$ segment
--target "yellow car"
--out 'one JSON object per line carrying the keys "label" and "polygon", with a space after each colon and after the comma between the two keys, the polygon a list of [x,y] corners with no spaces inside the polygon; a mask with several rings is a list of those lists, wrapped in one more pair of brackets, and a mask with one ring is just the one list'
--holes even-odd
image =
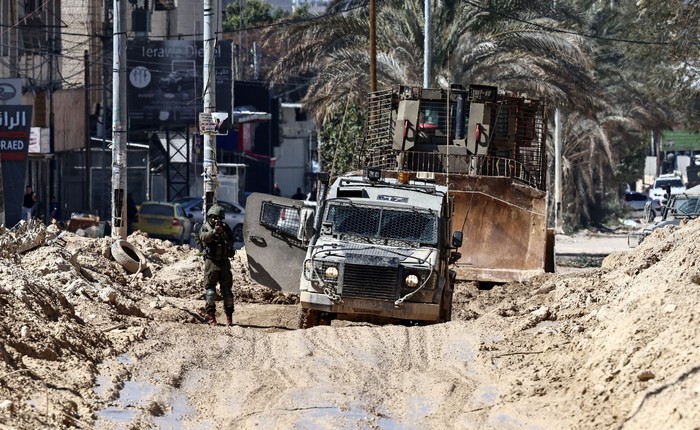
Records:
{"label": "yellow car", "polygon": [[192,230],[192,222],[185,213],[181,205],[176,203],[147,201],[142,203],[133,222],[133,229],[147,233],[149,237],[171,240],[179,244],[189,243]]}

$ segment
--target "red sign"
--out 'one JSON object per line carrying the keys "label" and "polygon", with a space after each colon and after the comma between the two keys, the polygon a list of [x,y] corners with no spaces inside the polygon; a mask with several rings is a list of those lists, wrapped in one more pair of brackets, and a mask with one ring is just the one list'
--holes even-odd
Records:
{"label": "red sign", "polygon": [[6,106],[0,114],[0,160],[25,160],[28,147],[28,139],[29,135],[28,131],[31,119],[31,111],[10,106]]}

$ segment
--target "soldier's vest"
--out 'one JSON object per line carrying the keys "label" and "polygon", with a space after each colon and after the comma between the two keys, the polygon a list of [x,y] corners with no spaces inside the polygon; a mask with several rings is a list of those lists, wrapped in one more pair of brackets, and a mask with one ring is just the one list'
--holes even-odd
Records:
{"label": "soldier's vest", "polygon": [[[229,258],[231,254],[230,250],[222,236],[220,236],[210,242],[204,245],[205,249],[205,256],[210,259],[214,261],[219,261],[224,260]],[[203,229],[206,227],[202,227]]]}

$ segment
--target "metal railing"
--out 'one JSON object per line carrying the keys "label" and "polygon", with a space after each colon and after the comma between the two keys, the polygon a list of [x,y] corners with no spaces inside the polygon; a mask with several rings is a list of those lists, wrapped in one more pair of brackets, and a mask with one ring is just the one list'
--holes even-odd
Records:
{"label": "metal railing", "polygon": [[[454,116],[447,114],[455,111],[452,103],[448,104],[436,101],[421,101],[420,113],[417,124],[408,126],[416,128],[416,142],[432,144],[435,149],[426,152],[417,147],[407,150],[395,150],[396,119],[401,101],[395,89],[371,93],[368,100],[369,114],[365,139],[356,154],[355,169],[371,167],[393,170],[405,169],[436,173],[452,173],[470,176],[486,176],[511,178],[541,190],[546,190],[546,139],[545,106],[544,102],[507,95],[499,95],[498,101],[488,104],[491,114],[487,154],[473,154],[464,147],[466,136],[461,136],[463,140],[455,140],[452,131],[456,130]],[[449,125],[445,118],[451,118]]]}
{"label": "metal railing", "polygon": [[460,154],[447,154],[432,152],[402,151],[396,150],[382,150],[377,147],[367,152],[366,166],[391,170],[400,170],[405,169],[418,172],[458,174],[468,176],[505,177],[513,179],[542,190],[546,189],[545,178],[530,170],[526,166],[514,159],[484,155]]}

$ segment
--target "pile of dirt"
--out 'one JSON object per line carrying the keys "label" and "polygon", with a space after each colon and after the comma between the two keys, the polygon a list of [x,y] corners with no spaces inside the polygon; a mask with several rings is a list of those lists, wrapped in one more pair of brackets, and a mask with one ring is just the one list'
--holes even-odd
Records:
{"label": "pile of dirt", "polygon": [[[203,312],[202,259],[197,250],[187,245],[174,245],[170,242],[149,238],[138,231],[127,238],[128,242],[143,253],[148,262],[148,269],[133,276],[111,257],[111,238],[92,239],[64,232],[57,241],[22,254],[0,260],[0,423],[23,428],[55,428],[61,425],[91,427],[94,415],[96,365],[106,359],[126,352],[132,343],[143,339],[148,325],[158,321],[172,321],[182,323],[199,323],[204,321]],[[247,271],[244,252],[239,252],[231,261],[236,287],[235,296],[236,302],[274,303],[296,303],[299,298],[269,290],[252,283]],[[195,302],[201,306],[183,306]]]}
{"label": "pile of dirt", "polygon": [[[700,219],[683,226],[657,230],[636,249],[610,254],[599,268],[581,272],[542,275],[528,281],[479,290],[474,283],[461,283],[456,287],[452,322],[424,327],[379,326],[342,323],[296,331],[289,315],[299,298],[257,286],[250,280],[243,249],[232,259],[238,327],[212,329],[203,324],[201,258],[195,249],[134,234],[127,239],[146,256],[149,269],[132,276],[110,257],[111,240],[62,235],[63,243],[53,243],[0,262],[0,428],[91,428],[100,420],[99,411],[115,405],[124,382],[143,378],[158,387],[150,400],[134,407],[139,413],[122,428],[153,428],[176,409],[173,405],[183,392],[190,412],[178,418],[178,425],[214,428],[248,428],[255,426],[286,428],[445,428],[698,429],[700,423],[700,247]],[[99,378],[106,378],[104,392],[96,393]]]}

